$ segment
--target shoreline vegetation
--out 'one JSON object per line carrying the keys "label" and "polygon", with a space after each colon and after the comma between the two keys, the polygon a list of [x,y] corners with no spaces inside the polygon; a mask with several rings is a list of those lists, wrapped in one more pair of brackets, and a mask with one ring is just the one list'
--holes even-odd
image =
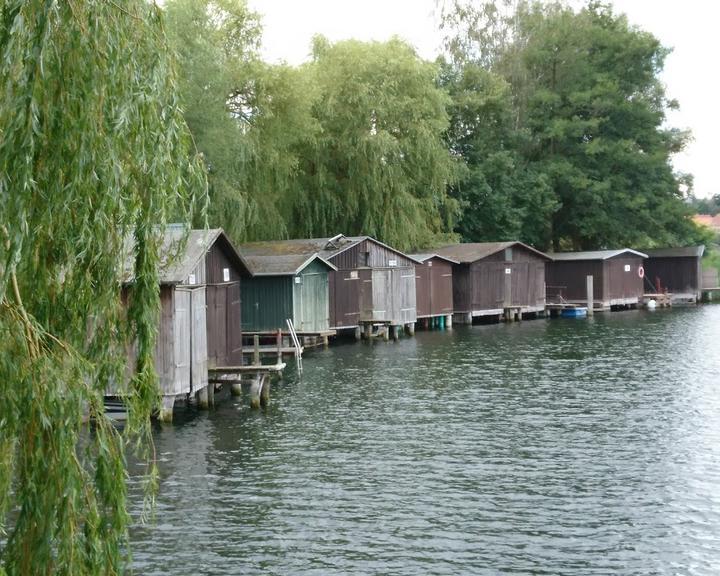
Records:
{"label": "shoreline vegetation", "polygon": [[[520,2],[509,12],[505,2],[439,1],[446,38],[445,54],[435,62],[424,61],[405,41],[372,42],[313,40],[311,60],[302,66],[270,65],[259,59],[262,19],[241,0],[167,0],[162,7],[144,0],[63,2],[5,0],[0,9],[0,301],[0,574],[120,574],[129,562],[125,448],[147,463],[145,502],[151,511],[158,481],[149,417],[160,403],[154,353],[160,304],[158,285],[163,228],[172,221],[198,228],[223,227],[236,244],[257,240],[367,234],[407,252],[454,242],[520,240],[540,250],[589,250],[613,246],[651,247],[708,244],[712,234],[691,222],[692,175],[674,173],[670,157],[681,150],[691,135],[665,125],[666,111],[677,106],[658,78],[669,49],[605,4],[593,1],[576,10],[563,3]],[[129,423],[120,434],[103,417],[102,396],[113,384],[128,380]],[[121,298],[126,273],[116,260],[128,237],[133,237],[133,287]],[[88,442],[80,442],[87,408],[100,423]],[[135,362],[130,375],[126,365],[130,349]]]}

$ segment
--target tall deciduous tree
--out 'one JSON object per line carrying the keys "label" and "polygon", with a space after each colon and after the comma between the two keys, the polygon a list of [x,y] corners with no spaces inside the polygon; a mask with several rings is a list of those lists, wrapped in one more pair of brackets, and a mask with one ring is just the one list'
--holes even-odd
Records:
{"label": "tall deciduous tree", "polygon": [[[165,5],[168,33],[178,58],[180,93],[186,120],[198,148],[203,153],[208,172],[211,200],[209,218],[213,225],[222,226],[236,241],[246,239],[249,227],[258,220],[258,212],[265,214],[263,207],[273,208],[273,202],[264,203],[266,196],[255,196],[248,190],[246,165],[255,161],[256,152],[247,133],[258,112],[264,66],[258,55],[261,33],[259,17],[249,9],[245,0],[168,0]],[[283,226],[273,226],[274,218],[267,227],[275,234],[283,233]]]}
{"label": "tall deciduous tree", "polygon": [[[623,245],[645,246],[694,242],[701,236],[687,217],[680,177],[672,172],[671,156],[683,148],[687,134],[663,127],[667,110],[677,104],[667,98],[659,77],[667,50],[651,35],[629,25],[625,17],[614,14],[610,7],[593,1],[577,12],[562,3],[521,2],[513,14],[505,14],[497,2],[467,2],[453,1],[455,20],[445,19],[457,28],[460,40],[448,46],[455,51],[455,62],[465,64],[475,58],[510,83],[515,128],[525,136],[518,149],[528,166],[549,184],[557,207],[552,216],[545,247],[551,242],[556,248],[587,248]],[[458,48],[465,46],[467,58],[457,57]],[[480,30],[473,33],[475,22],[483,24]],[[534,194],[536,189],[527,185],[527,194]]]}
{"label": "tall deciduous tree", "polygon": [[319,36],[315,41],[313,61],[305,67],[317,87],[318,94],[312,111],[320,127],[312,148],[306,148],[302,163],[302,177],[305,193],[293,202],[293,234],[300,236],[333,234],[340,230],[350,234],[370,234],[401,248],[416,247],[436,242],[444,236],[456,212],[456,204],[446,193],[448,184],[454,179],[456,166],[443,141],[443,133],[448,128],[447,95],[438,86],[438,67],[418,57],[409,45],[396,39],[384,43],[348,41],[331,44]]}
{"label": "tall deciduous tree", "polygon": [[[127,389],[130,408],[128,435],[141,450],[149,444],[149,416],[159,400],[153,357],[158,306],[159,236],[168,217],[190,219],[195,199],[204,197],[204,176],[200,166],[189,158],[188,136],[176,96],[175,77],[157,8],[144,0],[61,2],[7,0],[0,4],[0,269],[0,522],[2,569],[9,574],[116,574],[122,571],[128,528],[123,440],[103,416],[102,397],[109,384],[126,380],[128,342],[136,342],[137,366]],[[127,237],[134,235],[135,280],[128,314],[119,300],[124,273],[120,258]],[[83,418],[88,414],[98,422],[92,434],[86,434]]]}

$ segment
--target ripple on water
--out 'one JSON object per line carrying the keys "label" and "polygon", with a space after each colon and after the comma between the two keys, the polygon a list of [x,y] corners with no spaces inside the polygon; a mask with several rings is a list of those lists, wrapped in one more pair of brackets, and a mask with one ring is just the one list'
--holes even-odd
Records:
{"label": "ripple on water", "polygon": [[172,427],[158,430],[156,438],[162,476],[156,522],[132,531],[135,572],[142,574],[554,574],[720,574],[720,349],[720,306],[669,312],[598,315],[587,321],[541,321],[423,333],[398,343],[346,344],[306,356],[302,378],[292,374],[274,387],[271,407],[265,412],[250,411],[244,402],[226,397],[210,415],[189,412]]}

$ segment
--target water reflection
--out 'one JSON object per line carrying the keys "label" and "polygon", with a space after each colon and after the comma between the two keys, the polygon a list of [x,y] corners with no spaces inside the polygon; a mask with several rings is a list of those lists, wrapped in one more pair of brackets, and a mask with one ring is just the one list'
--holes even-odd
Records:
{"label": "water reflection", "polygon": [[720,407],[717,384],[720,373],[720,306],[646,314],[639,312],[599,315],[589,320],[532,321],[520,324],[458,328],[450,333],[430,332],[393,343],[339,345],[306,357],[302,379],[291,373],[273,388],[272,404],[267,411],[251,411],[244,402],[226,397],[211,414],[190,413],[173,427],[160,429],[156,439],[163,477],[155,525],[139,528],[132,534],[136,573],[145,574],[716,574],[720,568]]}

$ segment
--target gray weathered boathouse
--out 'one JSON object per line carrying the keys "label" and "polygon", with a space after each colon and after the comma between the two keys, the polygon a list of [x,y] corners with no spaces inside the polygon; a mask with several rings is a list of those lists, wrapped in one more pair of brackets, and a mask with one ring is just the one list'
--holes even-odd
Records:
{"label": "gray weathered boathouse", "polygon": [[453,266],[460,263],[439,254],[429,253],[427,254],[410,254],[418,262],[415,267],[416,279],[416,303],[417,317],[426,328],[434,321],[440,320],[443,326],[452,327],[453,301]]}
{"label": "gray weathered boathouse", "polygon": [[646,293],[661,294],[668,293],[672,304],[685,302],[692,303],[700,301],[702,290],[702,267],[701,262],[705,246],[694,246],[692,247],[666,248],[645,250],[647,257],[644,262],[645,272],[644,276]]}
{"label": "gray weathered boathouse", "polygon": [[[213,386],[208,386],[208,369],[225,366],[236,366],[242,364],[242,347],[240,293],[240,279],[249,275],[248,268],[222,229],[188,230],[182,225],[172,225],[167,227],[163,240],[162,253],[166,261],[160,269],[160,292],[161,310],[155,357],[163,403],[161,419],[170,420],[175,399],[195,393],[201,407],[206,407],[213,402]],[[133,241],[128,241],[125,251],[126,294],[133,281]]]}
{"label": "gray weathered boathouse", "polygon": [[629,249],[554,253],[548,255],[553,259],[547,263],[547,295],[549,303],[558,304],[566,303],[583,305],[588,302],[587,277],[593,276],[593,310],[606,310],[619,307],[636,307],[643,297],[644,273],[643,260],[648,257],[644,253]]}
{"label": "gray weathered boathouse", "polygon": [[526,314],[545,313],[545,263],[550,259],[546,254],[518,241],[487,243],[466,243],[447,246],[436,250],[437,254],[457,262],[453,267],[453,294],[454,318],[456,322],[470,323],[477,317],[504,317],[508,319],[520,319]]}
{"label": "gray weathered boathouse", "polygon": [[384,334],[388,336],[388,329],[392,330],[392,335],[396,338],[403,327],[413,334],[417,317],[416,304],[415,266],[417,262],[411,257],[369,236],[348,237],[340,235],[320,240],[323,244],[322,255],[338,269],[331,277],[331,326],[337,330],[354,329],[358,338],[361,330],[368,337],[372,335],[373,327],[383,326]]}

